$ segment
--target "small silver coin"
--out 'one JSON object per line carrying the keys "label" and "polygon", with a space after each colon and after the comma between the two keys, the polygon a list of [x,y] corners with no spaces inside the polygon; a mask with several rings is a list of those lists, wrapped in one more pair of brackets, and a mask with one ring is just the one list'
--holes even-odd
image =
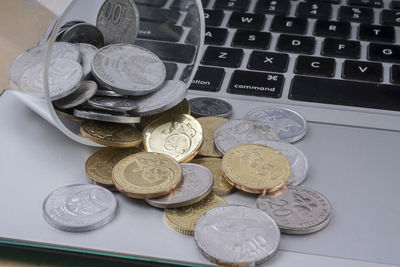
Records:
{"label": "small silver coin", "polygon": [[327,226],[331,217],[331,206],[327,198],[320,193],[312,189],[299,186],[289,186],[288,189],[277,196],[260,195],[257,200],[257,207],[271,216],[277,223],[282,233],[295,234],[309,234],[320,230]]}
{"label": "small silver coin", "polygon": [[104,41],[106,45],[117,43],[128,43],[132,44],[135,40],[139,30],[139,12],[133,0],[108,0],[103,3],[98,13],[96,25],[104,35]]}
{"label": "small silver coin", "polygon": [[84,79],[87,79],[91,73],[91,65],[94,57],[97,52],[97,48],[94,46],[90,44],[84,43],[76,43],[75,45],[78,49],[80,53],[81,60],[81,64],[83,69],[83,75]]}
{"label": "small silver coin", "polygon": [[169,194],[163,197],[154,199],[146,199],[146,201],[149,205],[160,208],[176,208],[190,205],[195,203],[199,201],[205,197],[211,192],[213,183],[213,175],[209,169],[197,164],[189,163],[183,163],[179,165],[181,165],[183,173],[183,181],[182,185],[175,190]]}
{"label": "small silver coin", "polygon": [[225,101],[219,99],[206,97],[200,97],[196,98],[193,98],[188,101],[190,105],[191,109],[191,113],[196,117],[209,116],[227,117],[231,116],[232,112],[232,105],[229,103]]}
{"label": "small silver coin", "polygon": [[139,116],[148,116],[157,114],[167,110],[179,104],[185,98],[187,94],[187,90],[186,85],[182,82],[178,80],[170,80],[165,82],[159,90],[149,95],[134,98],[138,106],[138,108],[133,112]]}
{"label": "small silver coin", "polygon": [[88,100],[88,104],[89,104],[97,108],[107,110],[119,112],[123,112],[130,111],[134,110],[138,108],[136,101],[126,98],[104,97],[99,96],[95,96]]}
{"label": "small silver coin", "polygon": [[128,124],[139,123],[141,119],[140,117],[133,116],[127,113],[107,111],[95,108],[86,105],[74,109],[73,115],[80,118],[101,121],[119,123],[124,123]]}
{"label": "small silver coin", "polygon": [[80,232],[93,230],[102,226],[109,222],[115,215],[117,207],[117,201],[113,194],[108,190],[100,186],[89,184],[81,184],[79,185],[71,185],[63,187],[52,192],[45,200],[43,206],[43,216],[46,222],[52,226],[63,231]]}
{"label": "small silver coin", "polygon": [[102,32],[95,26],[88,23],[78,23],[68,28],[62,35],[60,39],[60,41],[62,41],[72,43],[86,43],[91,44],[98,48],[104,46],[104,38]]}
{"label": "small silver coin", "polygon": [[272,218],[265,213],[259,210],[243,206],[235,205],[226,205],[214,208],[204,213],[196,224],[194,232],[195,242],[205,257],[216,264],[226,266],[251,266],[265,262],[277,252],[280,241],[280,232],[277,225]]}
{"label": "small silver coin", "polygon": [[98,89],[96,93],[96,96],[103,96],[110,97],[123,98],[127,98],[127,96],[122,94],[115,93],[114,91],[106,89]]}
{"label": "small silver coin", "polygon": [[166,75],[166,69],[164,64],[159,57],[149,50],[134,45],[126,44],[115,44],[100,48],[94,58],[92,64],[92,73],[98,82],[104,87],[121,94],[132,95],[136,96],[149,94],[156,91],[164,83]]}
{"label": "small silver coin", "polygon": [[276,132],[279,138],[284,141],[291,143],[295,142],[301,139],[305,136],[307,130],[307,126],[306,121],[300,114],[292,110],[286,108],[278,107],[269,107],[267,106],[254,109],[245,114],[244,119],[257,121],[266,125]]}
{"label": "small silver coin", "polygon": [[78,87],[78,89],[71,94],[61,99],[54,101],[54,105],[61,109],[69,109],[78,106],[82,104],[88,100],[96,93],[97,89],[97,85],[95,82],[91,81],[81,81]]}
{"label": "small silver coin", "polygon": [[254,121],[242,120],[229,120],[219,126],[215,132],[214,137],[215,147],[221,154],[225,154],[228,150],[234,147],[245,144],[258,144],[267,140],[272,140],[277,141],[279,139],[275,132],[268,127],[263,124]]}

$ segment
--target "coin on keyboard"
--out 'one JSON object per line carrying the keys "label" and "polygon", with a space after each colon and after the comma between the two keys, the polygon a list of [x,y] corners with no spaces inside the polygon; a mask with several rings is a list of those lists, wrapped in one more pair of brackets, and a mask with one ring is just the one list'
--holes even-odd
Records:
{"label": "coin on keyboard", "polygon": [[76,185],[65,186],[52,192],[45,200],[43,206],[43,216],[46,222],[52,226],[63,231],[80,232],[93,230],[107,224],[115,215],[117,205],[117,201],[113,194],[108,190],[100,186],[89,184],[80,184]]}
{"label": "coin on keyboard", "polygon": [[113,186],[112,174],[112,170],[115,165],[121,160],[129,155],[141,152],[143,151],[139,148],[134,147],[126,148],[116,148],[108,147],[100,149],[90,156],[87,160],[85,166],[87,175],[92,183],[107,187]]}
{"label": "coin on keyboard", "polygon": [[193,98],[189,100],[189,105],[190,103],[192,115],[196,117],[207,116],[227,117],[231,116],[232,112],[232,105],[226,101],[215,98],[205,97],[196,97],[198,98]]}
{"label": "coin on keyboard", "polygon": [[129,125],[112,123],[92,121],[87,121],[81,124],[80,131],[82,136],[96,143],[107,146],[114,147],[130,147],[139,145],[142,142],[141,137],[141,132],[133,126]]}
{"label": "coin on keyboard", "polygon": [[305,136],[307,129],[307,125],[304,117],[297,112],[286,108],[278,107],[271,107],[267,106],[257,108],[250,111],[244,116],[245,119],[250,120],[256,121],[265,125],[269,127],[276,132],[280,140],[286,141],[292,143],[297,141],[301,139]]}
{"label": "coin on keyboard", "polygon": [[203,156],[212,157],[221,157],[222,155],[215,148],[214,139],[214,135],[217,128],[223,123],[227,122],[228,120],[224,118],[220,117],[201,117],[197,119],[203,128],[204,140],[199,152],[199,155]]}
{"label": "coin on keyboard", "polygon": [[224,176],[228,182],[237,188],[247,192],[262,194],[278,190],[283,187],[290,177],[290,165],[286,157],[276,150],[267,146],[251,144],[245,144],[233,148],[226,152],[222,160],[222,171]]}
{"label": "coin on keyboard", "polygon": [[160,198],[146,199],[146,202],[152,206],[160,208],[175,208],[187,206],[195,203],[206,197],[210,193],[212,189],[213,181],[213,175],[209,169],[197,164],[189,163],[182,163],[181,166],[183,173],[183,183],[177,188],[173,191],[167,195]]}
{"label": "coin on keyboard", "polygon": [[112,44],[99,49],[92,62],[92,73],[95,78],[101,85],[101,86],[114,91],[120,94],[133,95],[145,95],[154,92],[161,87],[165,80],[166,74],[166,69],[164,64],[158,56],[152,52],[141,47],[129,44]]}
{"label": "coin on keyboard", "polygon": [[176,117],[163,116],[155,120],[148,125],[146,127],[143,131],[143,138],[145,150],[149,152],[154,152],[163,153],[170,156],[179,162],[187,162],[196,156],[203,141],[203,133],[201,125],[196,119],[189,115],[185,114],[182,114]]}
{"label": "coin on keyboard", "polygon": [[135,198],[143,199],[160,197],[168,194],[176,189],[182,182],[182,169],[179,163],[172,158],[164,154],[147,152],[141,152],[126,157],[117,163],[114,167],[112,173],[113,181],[116,188],[122,193],[130,197]]}
{"label": "coin on keyboard", "polygon": [[214,180],[212,191],[214,193],[219,196],[227,195],[228,194],[233,190],[233,186],[226,181],[222,174],[222,159],[218,158],[200,158],[190,161],[193,163],[201,165],[207,168],[212,172]]}
{"label": "coin on keyboard", "polygon": [[102,32],[95,26],[88,23],[78,23],[68,28],[62,35],[60,39],[60,41],[62,41],[72,43],[87,43],[99,48],[103,46],[104,46],[104,38]]}
{"label": "coin on keyboard", "polygon": [[97,17],[96,25],[104,35],[104,41],[106,45],[116,43],[133,43],[135,40],[139,30],[139,13],[137,8],[133,0],[106,0],[100,8]]}
{"label": "coin on keyboard", "polygon": [[75,45],[78,49],[80,54],[81,62],[83,70],[83,75],[84,79],[86,79],[90,76],[91,72],[91,64],[94,57],[97,52],[97,48],[94,46],[90,44],[84,43],[76,43]]}
{"label": "coin on keyboard", "polygon": [[244,206],[236,205],[226,205],[214,208],[204,213],[198,221],[195,227],[194,236],[196,244],[206,258],[219,265],[226,266],[253,266],[265,262],[277,253],[280,240],[280,232],[278,226],[272,218],[262,211]]}
{"label": "coin on keyboard", "polygon": [[69,109],[78,106],[82,104],[88,100],[96,93],[97,89],[97,85],[95,82],[91,81],[81,81],[79,85],[78,84],[78,89],[69,95],[53,102],[54,105],[61,109]]}
{"label": "coin on keyboard", "polygon": [[125,98],[107,97],[95,96],[88,100],[88,104],[100,109],[109,110],[111,111],[122,112],[130,111],[134,110],[138,108],[136,101],[131,99]]}
{"label": "coin on keyboard", "polygon": [[309,234],[320,230],[327,226],[331,218],[331,206],[327,198],[320,193],[310,188],[299,186],[288,186],[288,189],[276,196],[260,195],[257,200],[257,207],[271,216],[276,221],[282,233],[295,234]]}
{"label": "coin on keyboard", "polygon": [[195,226],[200,217],[207,211],[215,207],[227,204],[225,200],[213,194],[209,194],[206,198],[192,205],[180,208],[170,209],[164,209],[164,217],[166,222],[171,228],[180,233],[187,235],[193,235],[194,233]]}
{"label": "coin on keyboard", "polygon": [[98,121],[115,123],[130,124],[139,123],[141,118],[125,112],[118,112],[108,111],[101,109],[88,105],[81,105],[81,106],[74,108],[74,113],[73,111],[74,116],[85,119]]}
{"label": "coin on keyboard", "polygon": [[226,153],[230,149],[236,146],[244,144],[251,144],[266,140],[279,140],[279,139],[275,132],[268,127],[260,123],[252,121],[244,120],[229,120],[219,126],[215,132],[214,138],[215,146],[218,152],[222,154]]}

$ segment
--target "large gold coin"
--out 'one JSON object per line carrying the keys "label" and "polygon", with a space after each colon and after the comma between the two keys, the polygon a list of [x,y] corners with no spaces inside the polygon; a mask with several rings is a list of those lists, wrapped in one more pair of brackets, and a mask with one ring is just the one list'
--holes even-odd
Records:
{"label": "large gold coin", "polygon": [[263,194],[269,191],[276,191],[283,187],[289,178],[291,170],[288,160],[278,151],[267,146],[250,144],[246,144],[232,148],[226,152],[222,160],[222,170],[223,174],[229,183],[238,188],[244,191],[252,193]]}
{"label": "large gold coin", "polygon": [[203,141],[203,133],[201,125],[196,119],[189,115],[185,114],[182,114],[175,117],[165,116],[159,118],[151,122],[143,131],[143,140],[146,151],[162,153],[170,156],[179,162],[188,162],[197,154]]}
{"label": "large gold coin", "polygon": [[109,123],[105,122],[93,121],[87,121],[81,124],[80,129],[82,136],[96,143],[107,146],[114,147],[130,147],[139,145],[142,142],[141,137],[141,132],[133,126],[125,124]]}
{"label": "large gold coin", "polygon": [[195,225],[202,215],[207,211],[215,207],[227,204],[223,199],[213,194],[211,194],[199,202],[192,205],[180,208],[172,209],[164,209],[164,216],[167,224],[174,230],[183,234],[189,235],[193,235],[194,231]]}
{"label": "large gold coin", "polygon": [[222,155],[217,150],[216,152],[214,141],[214,135],[216,130],[220,125],[228,120],[224,118],[220,117],[199,117],[201,118],[197,118],[203,129],[204,141],[200,149],[199,154],[200,155],[210,157],[221,157]]}
{"label": "large gold coin", "polygon": [[179,163],[170,157],[166,155],[158,153],[142,152],[125,157],[114,166],[112,173],[112,176],[115,187],[124,194],[130,197],[143,199],[160,197],[169,193],[179,186],[182,182],[182,170]]}
{"label": "large gold coin", "polygon": [[228,194],[233,190],[233,186],[227,182],[225,178],[223,177],[221,169],[222,165],[222,159],[218,158],[200,158],[192,161],[192,163],[195,163],[203,166],[207,168],[212,172],[214,179],[213,187],[212,192],[219,196],[227,195]]}
{"label": "large gold coin", "polygon": [[112,174],[112,170],[115,165],[121,160],[127,156],[133,154],[141,152],[142,150],[138,148],[109,148],[103,148],[97,151],[92,155],[88,159],[85,166],[87,174],[92,183],[104,186],[113,186]]}

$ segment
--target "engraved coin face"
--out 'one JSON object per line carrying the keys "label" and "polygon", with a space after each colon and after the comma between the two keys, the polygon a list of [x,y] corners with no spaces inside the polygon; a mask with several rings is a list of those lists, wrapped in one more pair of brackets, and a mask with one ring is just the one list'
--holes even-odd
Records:
{"label": "engraved coin face", "polygon": [[154,199],[146,199],[146,202],[151,205],[160,208],[176,208],[185,206],[190,205],[199,201],[208,195],[211,191],[213,183],[213,176],[210,170],[200,165],[191,163],[182,163],[181,165],[183,173],[183,183],[176,189],[169,194],[163,197]]}
{"label": "engraved coin face", "polygon": [[277,196],[262,195],[257,198],[257,207],[271,216],[276,222],[283,233],[294,234],[309,234],[320,230],[327,226],[331,217],[331,206],[327,198],[320,193],[312,189],[299,186],[289,186],[288,189]]}
{"label": "engraved coin face", "polygon": [[226,153],[230,149],[239,145],[246,144],[252,144],[257,143],[261,141],[268,140],[279,140],[279,139],[275,132],[268,127],[260,123],[252,121],[244,120],[229,120],[219,126],[215,132],[214,138],[215,146],[218,152],[222,154]]}
{"label": "engraved coin face", "polygon": [[95,96],[88,100],[88,104],[89,104],[97,108],[113,111],[121,112],[130,111],[134,110],[138,108],[138,106],[135,100],[124,98],[107,97]]}
{"label": "engraved coin face", "polygon": [[52,192],[45,200],[43,206],[43,216],[47,223],[56,228],[61,230],[74,232],[89,231],[105,225],[107,223],[114,217],[117,206],[117,202],[113,194],[108,190],[97,185],[85,184],[73,185],[63,187]]}
{"label": "engraved coin face", "polygon": [[124,158],[115,165],[112,172],[113,181],[116,188],[124,194],[130,197],[143,199],[160,197],[168,194],[177,188],[182,182],[182,169],[178,162],[166,155],[158,153],[141,152]]}
{"label": "engraved coin face", "polygon": [[53,102],[58,108],[63,109],[67,109],[75,107],[82,104],[88,100],[96,93],[97,89],[97,85],[95,82],[91,81],[81,81],[79,85],[78,84],[78,89],[69,95],[61,99],[57,100]]}
{"label": "engraved coin face", "polygon": [[73,114],[77,117],[89,120],[93,120],[97,121],[115,123],[130,124],[139,123],[141,118],[124,112],[119,112],[107,111],[103,109],[96,108],[92,106],[86,105],[81,105],[81,106],[74,108]]}
{"label": "engraved coin face", "polygon": [[224,118],[220,117],[201,117],[197,119],[201,125],[203,129],[204,136],[204,140],[199,152],[199,155],[203,156],[212,157],[221,157],[222,155],[215,148],[214,139],[214,135],[217,128],[223,123],[227,122],[228,120]]}
{"label": "engraved coin face", "polygon": [[81,134],[85,137],[92,141],[106,146],[115,147],[130,147],[139,145],[141,142],[141,132],[133,126],[121,124],[92,121],[87,121],[81,124],[80,130]]}
{"label": "engraved coin face", "polygon": [[84,43],[77,43],[74,45],[78,48],[80,55],[83,72],[84,79],[88,77],[91,73],[91,65],[94,57],[97,52],[97,48],[94,46],[90,44]]}
{"label": "engraved coin face", "polygon": [[92,73],[98,82],[104,87],[121,94],[132,95],[145,95],[157,91],[164,82],[166,75],[166,70],[164,64],[159,57],[149,50],[134,45],[126,44],[109,45],[100,49],[95,56],[92,63]]}
{"label": "engraved coin face", "polygon": [[259,210],[243,206],[235,205],[226,205],[217,207],[205,212],[196,225],[194,235],[196,243],[206,258],[215,263],[225,266],[252,266],[266,261],[270,258],[277,252],[280,241],[280,232],[278,226],[271,217]]}
{"label": "engraved coin face", "polygon": [[63,41],[71,43],[86,43],[94,45],[94,46],[99,48],[103,46],[104,46],[104,38],[102,32],[95,26],[88,23],[78,23],[68,28],[62,35],[59,41]]}
{"label": "engraved coin face", "polygon": [[203,97],[199,97],[197,98],[193,98],[189,100],[190,105],[192,114],[196,117],[206,116],[229,117],[232,113],[232,105],[226,101],[215,98]]}
{"label": "engraved coin face", "polygon": [[296,142],[304,137],[307,131],[307,127],[305,119],[298,113],[292,110],[280,107],[261,107],[252,110],[247,113],[244,117],[245,119],[252,120],[259,122],[269,127],[276,132],[280,140],[286,141],[290,143]]}
{"label": "engraved coin face", "polygon": [[247,144],[249,145],[240,145],[229,150],[224,156],[222,160],[222,170],[223,174],[229,183],[246,192],[263,194],[269,191],[274,191],[284,186],[290,175],[290,166],[288,160],[278,151],[269,147],[261,145]]}
{"label": "engraved coin face", "polygon": [[96,25],[104,35],[104,41],[106,45],[116,43],[132,43],[135,41],[137,34],[139,30],[139,13],[134,1],[130,0],[108,0],[103,3],[100,9],[98,15]]}
{"label": "engraved coin face", "polygon": [[150,123],[143,131],[143,137],[145,150],[149,152],[156,152],[165,154],[170,156],[179,162],[187,162],[196,156],[203,141],[203,133],[201,125],[196,119],[189,115],[185,114],[180,115],[172,118],[167,116],[162,117]]}

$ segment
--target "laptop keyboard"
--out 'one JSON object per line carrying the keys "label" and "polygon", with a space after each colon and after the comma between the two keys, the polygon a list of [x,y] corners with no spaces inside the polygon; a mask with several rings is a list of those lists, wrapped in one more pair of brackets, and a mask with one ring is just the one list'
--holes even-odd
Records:
{"label": "laptop keyboard", "polygon": [[[203,0],[206,27],[205,38],[206,47],[202,56],[201,64],[189,89],[207,91],[212,96],[214,92],[223,90],[230,94],[246,95],[279,99],[284,97],[294,101],[301,101],[400,111],[400,47],[397,43],[400,23],[400,1],[364,0],[327,0],[315,1],[265,0]],[[182,37],[182,26],[189,25],[190,16],[180,19],[179,14],[191,5],[193,0],[155,0],[151,1],[137,0],[142,20],[156,21],[141,23],[139,37],[142,46],[149,47],[159,44],[144,39],[162,40],[170,43],[164,60],[175,62],[190,62],[190,56],[180,56],[179,49],[191,50],[194,56],[194,48],[189,45],[175,43]],[[152,30],[152,23],[167,21],[171,24],[167,33]],[[285,84],[289,84],[289,94],[284,96],[283,91]],[[294,61],[293,67],[288,68],[290,60]]]}

